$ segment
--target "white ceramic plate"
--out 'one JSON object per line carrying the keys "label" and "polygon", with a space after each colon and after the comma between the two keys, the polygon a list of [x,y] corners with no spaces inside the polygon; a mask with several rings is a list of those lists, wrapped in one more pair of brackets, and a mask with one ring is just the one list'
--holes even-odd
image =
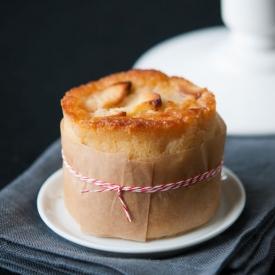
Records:
{"label": "white ceramic plate", "polygon": [[91,248],[107,252],[114,252],[124,255],[147,256],[162,255],[166,256],[174,253],[177,251],[181,251],[202,243],[216,236],[225,230],[234,223],[241,213],[245,204],[245,192],[242,183],[232,171],[225,167],[223,168],[222,193],[222,197],[220,206],[214,217],[207,223],[201,227],[188,233],[179,236],[149,241],[144,243],[119,239],[105,238],[100,238],[89,235],[82,234],[79,226],[70,215],[65,207],[63,199],[62,177],[62,173],[61,169],[48,178],[39,191],[37,202],[38,211],[42,219],[46,224],[50,228],[56,233],[66,239],[77,244]]}

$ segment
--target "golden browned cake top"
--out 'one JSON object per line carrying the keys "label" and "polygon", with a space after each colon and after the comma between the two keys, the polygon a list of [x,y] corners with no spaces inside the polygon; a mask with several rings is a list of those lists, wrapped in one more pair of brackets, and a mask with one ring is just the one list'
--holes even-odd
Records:
{"label": "golden browned cake top", "polygon": [[175,77],[170,77],[158,71],[152,70],[129,70],[131,71],[114,74],[70,90],[66,94],[61,101],[64,117],[86,128],[114,128],[118,127],[139,128],[145,128],[168,127],[177,124],[191,124],[196,119],[215,115],[216,109],[215,96],[206,89],[199,88],[192,83],[183,78]]}

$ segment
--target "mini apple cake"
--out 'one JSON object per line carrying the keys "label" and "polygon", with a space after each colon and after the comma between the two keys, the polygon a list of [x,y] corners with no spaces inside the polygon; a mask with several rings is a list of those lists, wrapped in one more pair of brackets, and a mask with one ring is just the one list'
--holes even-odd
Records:
{"label": "mini apple cake", "polygon": [[[179,234],[202,225],[211,219],[219,206],[220,198],[220,173],[192,185],[162,192],[129,192],[125,191],[119,192],[133,221],[128,223],[116,191],[108,190],[103,186],[85,182],[84,177],[110,184],[132,187],[150,187],[188,179],[200,175],[218,167],[221,163],[225,138],[225,125],[216,112],[216,103],[214,95],[205,88],[200,88],[183,78],[177,77],[170,77],[158,71],[152,70],[129,70],[131,71],[114,74],[68,91],[61,102],[64,117],[61,124],[62,145],[64,157],[72,170],[63,166],[63,177],[65,205],[76,221],[80,224],[82,232],[104,237],[115,237],[140,241]],[[74,173],[84,176],[82,178],[76,177]],[[83,194],[81,190],[91,190]]]}

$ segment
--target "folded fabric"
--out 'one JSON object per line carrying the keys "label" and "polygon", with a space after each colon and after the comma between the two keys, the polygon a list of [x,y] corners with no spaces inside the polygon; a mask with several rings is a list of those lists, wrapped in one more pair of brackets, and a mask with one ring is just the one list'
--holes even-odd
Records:
{"label": "folded fabric", "polygon": [[0,192],[0,267],[21,274],[160,274],[267,274],[275,256],[275,162],[275,136],[254,138],[228,137],[225,154],[225,165],[237,174],[243,183],[246,191],[247,199],[245,208],[238,220],[227,230],[214,238],[198,246],[168,258],[156,259],[130,257],[126,258],[108,253],[104,253],[75,244],[59,236],[46,226],[39,216],[36,205],[37,195],[41,186],[50,175],[61,167],[60,141],[58,140],[49,147],[27,171]]}

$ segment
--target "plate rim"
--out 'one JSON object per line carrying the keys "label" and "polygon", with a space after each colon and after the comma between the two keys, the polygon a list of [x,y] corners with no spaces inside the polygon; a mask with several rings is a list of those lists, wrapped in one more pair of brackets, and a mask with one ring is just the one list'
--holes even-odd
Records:
{"label": "plate rim", "polygon": [[[79,245],[105,252],[118,253],[122,255],[148,255],[175,251],[188,249],[205,242],[215,237],[223,232],[231,226],[240,216],[244,208],[246,201],[246,195],[244,186],[238,176],[227,167],[223,166],[223,171],[234,179],[235,187],[239,193],[240,197],[236,204],[236,208],[233,212],[229,214],[226,223],[225,223],[204,236],[199,237],[194,240],[187,243],[178,243],[172,246],[154,247],[150,247],[150,244],[157,242],[161,242],[164,240],[179,238],[196,231],[200,231],[206,224],[188,233],[177,236],[154,240],[142,243],[133,241],[113,238],[102,238],[90,235],[93,238],[97,240],[107,239],[111,242],[114,241],[124,242],[133,244],[137,243],[140,244],[144,244],[144,247],[133,248],[125,247],[115,247],[110,245],[94,243],[93,242],[87,243],[88,241],[71,234],[62,230],[54,224],[48,216],[45,209],[43,207],[43,203],[46,199],[47,189],[50,189],[50,185],[59,177],[61,177],[61,182],[59,183],[61,191],[63,191],[62,180],[62,167],[49,176],[42,185],[38,193],[37,200],[37,210],[43,222],[53,231],[58,235],[63,238]],[[51,203],[55,203],[57,198],[51,199]],[[72,216],[69,217],[76,223]],[[64,199],[62,196],[62,203],[64,203]],[[56,214],[56,208],[55,210],[55,216]],[[215,217],[216,213],[213,218],[210,221]]]}

